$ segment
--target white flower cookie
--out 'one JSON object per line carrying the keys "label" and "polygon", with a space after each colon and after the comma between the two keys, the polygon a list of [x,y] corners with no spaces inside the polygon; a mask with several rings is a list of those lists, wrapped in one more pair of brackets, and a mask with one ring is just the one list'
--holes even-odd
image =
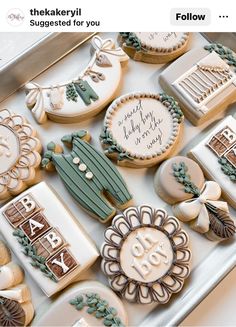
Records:
{"label": "white flower cookie", "polygon": [[187,51],[190,39],[190,33],[182,32],[120,32],[118,39],[123,49],[129,56],[135,60],[150,63],[165,63],[170,61],[178,57]]}

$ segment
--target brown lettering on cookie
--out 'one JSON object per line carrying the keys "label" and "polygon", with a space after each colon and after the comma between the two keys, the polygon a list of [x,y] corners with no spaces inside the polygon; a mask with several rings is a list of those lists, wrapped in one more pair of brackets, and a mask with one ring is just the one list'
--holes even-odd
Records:
{"label": "brown lettering on cookie", "polygon": [[49,269],[51,270],[58,280],[59,280],[69,273],[75,268],[79,265],[78,264],[71,254],[68,250],[69,249],[64,248],[55,255],[48,260],[46,264]]}
{"label": "brown lettering on cookie", "polygon": [[25,221],[41,210],[42,210],[36,201],[32,196],[31,194],[28,194],[23,197],[17,201],[9,205],[5,211],[3,213],[6,218],[11,225],[15,228],[17,227]]}
{"label": "brown lettering on cookie", "polygon": [[20,227],[24,232],[31,242],[33,241],[50,229],[51,227],[42,213],[41,214],[40,212],[35,215],[22,224]]}
{"label": "brown lettering on cookie", "polygon": [[52,228],[51,230],[37,240],[34,244],[35,247],[39,256],[44,256],[42,257],[47,258],[51,256],[57,252],[60,248],[66,245],[66,243],[63,238],[59,232],[56,228]]}

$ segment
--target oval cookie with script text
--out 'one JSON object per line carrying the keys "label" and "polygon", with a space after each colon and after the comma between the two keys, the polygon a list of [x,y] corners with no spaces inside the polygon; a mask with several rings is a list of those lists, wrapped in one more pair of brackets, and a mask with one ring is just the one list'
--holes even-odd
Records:
{"label": "oval cookie with script text", "polygon": [[132,93],[121,96],[112,103],[108,109],[105,117],[103,130],[100,136],[100,139],[105,151],[106,155],[117,161],[118,164],[120,165],[138,168],[146,167],[150,167],[165,159],[173,153],[177,146],[183,126],[183,115],[181,110],[176,101],[171,97],[165,94],[137,93]]}

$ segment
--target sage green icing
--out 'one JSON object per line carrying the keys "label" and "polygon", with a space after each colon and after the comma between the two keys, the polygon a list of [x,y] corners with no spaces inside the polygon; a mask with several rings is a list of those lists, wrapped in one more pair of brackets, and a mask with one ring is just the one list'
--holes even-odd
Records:
{"label": "sage green icing", "polygon": [[183,185],[184,187],[184,191],[187,193],[192,194],[197,197],[200,196],[200,191],[198,187],[191,181],[191,176],[187,174],[188,168],[184,162],[180,162],[179,164],[175,163],[174,163],[172,167],[173,169],[173,174],[177,182]]}
{"label": "sage green icing", "polygon": [[124,39],[127,46],[134,47],[136,51],[141,51],[142,49],[141,42],[137,36],[132,32],[120,32],[121,37]]}
{"label": "sage green icing", "polygon": [[215,51],[220,57],[222,59],[226,61],[228,65],[233,66],[236,72],[236,57],[234,52],[230,49],[218,43],[213,43],[208,45],[207,45],[203,48],[206,50],[210,52]]}
{"label": "sage green icing", "polygon": [[236,168],[226,159],[228,158],[219,158],[218,162],[220,163],[221,167],[221,169],[225,175],[229,176],[230,180],[233,182],[235,182],[236,180]]}
{"label": "sage green icing", "polygon": [[[122,177],[116,168],[105,155],[95,149],[88,143],[82,139],[85,135],[85,130],[62,137],[62,141],[69,143],[72,143],[72,149],[70,153],[66,154],[60,153],[58,154],[50,150],[45,153],[42,165],[45,167],[50,160],[54,165],[58,173],[64,182],[66,187],[73,197],[79,202],[81,206],[92,214],[98,217],[101,221],[105,221],[113,214],[115,210],[107,200],[106,195],[110,198],[119,206],[126,204],[132,198]],[[87,171],[92,172],[93,178],[89,180],[85,177],[85,172],[80,171],[77,165],[72,162],[75,157],[80,158],[80,163],[84,163],[87,167]]]}
{"label": "sage green icing", "polygon": [[181,123],[183,119],[183,113],[179,106],[177,101],[171,96],[170,96],[165,93],[160,93],[160,101],[169,108],[169,110],[173,111],[175,113],[174,117],[178,119],[178,123]]}
{"label": "sage green icing", "polygon": [[57,282],[57,281],[54,275],[47,267],[45,263],[47,259],[43,257],[38,255],[35,246],[31,244],[31,243],[25,234],[21,229],[17,229],[13,232],[13,236],[17,237],[17,239],[19,243],[24,249],[23,253],[28,257],[32,259],[31,265],[36,268],[40,270],[45,276],[55,282]]}
{"label": "sage green icing", "polygon": [[117,315],[117,311],[114,307],[109,307],[109,303],[105,300],[100,298],[99,294],[93,293],[89,293],[84,295],[80,295],[73,299],[68,302],[72,305],[75,306],[76,310],[80,311],[81,310],[85,307],[87,307],[87,313],[92,315],[96,317],[98,319],[103,319],[103,322],[104,326],[120,327],[124,327],[124,326],[121,320]]}
{"label": "sage green icing", "polygon": [[86,105],[90,105],[91,104],[91,100],[95,101],[99,99],[98,95],[96,93],[93,89],[89,84],[88,82],[81,79],[80,79],[76,82],[69,83],[66,87],[66,96],[68,101],[73,100],[71,101],[77,102],[78,98],[79,95],[80,97]]}

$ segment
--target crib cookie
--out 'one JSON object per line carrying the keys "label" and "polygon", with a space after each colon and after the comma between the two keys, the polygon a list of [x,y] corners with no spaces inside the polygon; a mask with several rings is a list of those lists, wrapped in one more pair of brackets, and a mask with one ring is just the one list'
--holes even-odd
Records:
{"label": "crib cookie", "polygon": [[138,61],[142,61],[148,63],[166,63],[178,57],[187,51],[189,43],[190,37],[190,33],[182,32],[134,32],[121,32],[118,38],[123,50],[132,58]]}
{"label": "crib cookie", "polygon": [[102,270],[108,278],[111,287],[129,301],[145,304],[156,302],[162,304],[168,302],[172,294],[179,292],[182,288],[185,280],[188,276],[190,272],[190,266],[191,253],[188,247],[188,235],[182,230],[178,221],[175,217],[169,216],[165,210],[161,209],[155,209],[147,205],[143,205],[139,207],[131,207],[125,210],[123,214],[117,215],[113,220],[111,226],[107,228],[104,234],[105,241],[101,249],[101,254],[103,258],[102,265]]}
{"label": "crib cookie", "polygon": [[73,284],[66,290],[61,295],[50,307],[44,315],[35,322],[35,326],[65,326],[82,327],[95,326],[100,327],[108,326],[121,327],[128,326],[128,320],[124,305],[123,304],[113,291],[104,285],[96,281],[89,280]]}
{"label": "crib cookie", "polygon": [[221,189],[219,185],[213,181],[204,181],[203,173],[199,165],[191,159],[181,156],[177,156],[165,161],[159,168],[156,174],[154,182],[157,194],[165,201],[171,204],[174,204],[173,209],[174,215],[183,222],[189,222],[192,229],[203,234],[209,239],[213,241],[221,241],[233,237],[236,231],[236,226],[234,221],[230,216],[229,210],[227,202],[220,201]]}
{"label": "crib cookie", "polygon": [[219,184],[222,190],[222,195],[229,204],[236,208],[236,137],[236,121],[232,116],[228,116],[220,122],[217,126],[213,128],[205,138],[188,153],[188,156],[198,162],[204,172],[205,176],[210,180],[213,180]]}
{"label": "crib cookie", "polygon": [[112,39],[107,39],[103,40],[98,36],[94,36],[92,40],[93,55],[87,67],[74,78],[74,79],[54,85],[42,86],[34,82],[28,83],[25,88],[27,93],[26,100],[27,107],[30,108],[34,117],[38,123],[42,124],[48,119],[61,123],[71,123],[78,122],[91,117],[98,113],[110,102],[114,99],[119,88],[120,81],[122,76],[122,71],[121,64],[126,63],[129,58],[121,48],[117,47]]}
{"label": "crib cookie", "polygon": [[18,194],[28,187],[36,182],[36,172],[41,160],[40,154],[41,148],[41,144],[36,136],[36,132],[32,126],[28,124],[25,118],[18,114],[15,114],[6,109],[2,109],[0,112],[0,200],[6,200],[9,198]]}
{"label": "crib cookie", "polygon": [[61,147],[52,142],[48,144],[42,163],[43,167],[48,170],[55,168],[70,193],[81,206],[93,216],[97,218],[103,223],[105,223],[116,214],[116,208],[123,209],[130,205],[132,198],[122,177],[116,168],[105,155],[98,151],[88,143],[90,136],[87,131],[81,130],[70,135],[66,135],[62,139],[67,145],[72,146],[71,152],[64,154]]}
{"label": "crib cookie", "polygon": [[26,270],[46,295],[51,296],[64,288],[93,264],[99,255],[97,250],[92,242],[53,191],[49,188],[45,182],[41,182],[20,195],[3,207],[0,214],[0,230],[10,246]]}
{"label": "crib cookie", "polygon": [[236,101],[236,55],[229,49],[219,44],[209,44],[204,47],[193,49],[184,55],[173,63],[160,74],[160,84],[165,91],[177,99],[183,109],[184,115],[195,125],[199,125],[205,122],[227,108],[230,104]]}
{"label": "crib cookie", "polygon": [[137,168],[150,167],[167,158],[175,151],[181,136],[183,125],[183,115],[180,108],[173,98],[165,94],[137,93],[132,93],[124,95],[117,99],[111,104],[106,113],[103,130],[100,136],[100,139],[106,155],[115,160],[120,165]]}

